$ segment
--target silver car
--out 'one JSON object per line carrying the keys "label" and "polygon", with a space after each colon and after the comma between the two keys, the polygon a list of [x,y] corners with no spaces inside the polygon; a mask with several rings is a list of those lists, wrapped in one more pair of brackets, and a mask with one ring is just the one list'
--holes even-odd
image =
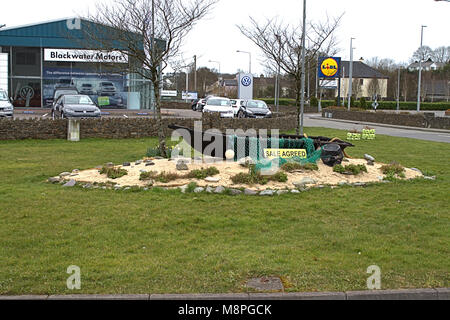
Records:
{"label": "silver car", "polygon": [[2,90],[0,90],[0,117],[13,117],[14,108],[10,101],[6,92]]}
{"label": "silver car", "polygon": [[101,117],[101,112],[100,110],[91,99],[88,95],[62,95],[56,102],[52,110],[52,115],[53,119],[58,118],[58,117],[62,119],[67,118],[96,118]]}

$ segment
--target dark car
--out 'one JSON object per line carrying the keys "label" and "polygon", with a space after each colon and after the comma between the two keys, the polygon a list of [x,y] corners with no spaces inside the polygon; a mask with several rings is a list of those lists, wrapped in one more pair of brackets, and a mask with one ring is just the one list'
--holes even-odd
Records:
{"label": "dark car", "polygon": [[194,111],[196,111],[198,102],[199,102],[199,99],[196,99],[192,101],[191,105],[191,109]]}
{"label": "dark car", "polygon": [[238,119],[239,118],[270,118],[272,117],[272,113],[270,109],[264,101],[256,100],[248,100],[243,103],[242,104],[240,109],[237,114]]}
{"label": "dark car", "polygon": [[46,105],[50,106],[51,105],[53,107],[55,103],[61,96],[66,95],[75,95],[79,94],[79,93],[76,87],[59,87],[61,88],[57,88],[54,92],[53,98],[51,99],[47,99],[46,101]]}
{"label": "dark car", "polygon": [[96,118],[101,116],[101,111],[94,103],[89,96],[85,95],[62,95],[56,102],[52,110],[52,115],[53,119],[58,118],[58,117],[62,119],[67,118],[90,118],[94,117]]}

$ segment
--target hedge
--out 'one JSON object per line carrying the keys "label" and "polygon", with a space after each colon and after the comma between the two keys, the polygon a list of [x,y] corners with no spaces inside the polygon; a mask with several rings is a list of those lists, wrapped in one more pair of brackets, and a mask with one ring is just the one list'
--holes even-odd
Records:
{"label": "hedge", "polygon": [[[426,102],[422,102],[421,105],[421,111],[443,111],[450,110],[450,102],[432,102],[434,103]],[[397,110],[397,101],[378,101],[379,105],[378,110]],[[417,102],[400,102],[400,110],[406,110],[415,111],[417,108]],[[280,105],[289,106],[295,106],[296,104],[295,99],[280,99]],[[321,104],[323,109],[332,106],[336,106],[336,101],[332,100],[322,100]],[[270,105],[274,105],[274,99],[258,99],[266,102],[266,103]],[[366,101],[366,109],[372,109],[372,101]],[[360,107],[360,101],[356,101],[351,105],[355,107]]]}

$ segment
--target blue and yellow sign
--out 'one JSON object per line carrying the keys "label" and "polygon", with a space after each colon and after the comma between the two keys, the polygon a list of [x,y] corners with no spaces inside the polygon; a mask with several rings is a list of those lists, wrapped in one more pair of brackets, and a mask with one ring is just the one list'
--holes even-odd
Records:
{"label": "blue and yellow sign", "polygon": [[319,57],[319,62],[318,77],[321,78],[330,79],[334,79],[340,77],[340,70],[341,58],[337,57],[321,57],[320,59]]}

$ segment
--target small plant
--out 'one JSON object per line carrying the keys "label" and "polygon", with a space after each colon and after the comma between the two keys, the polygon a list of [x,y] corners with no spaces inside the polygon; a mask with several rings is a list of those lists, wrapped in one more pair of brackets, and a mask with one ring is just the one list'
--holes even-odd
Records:
{"label": "small plant", "polygon": [[338,164],[340,165],[335,165],[333,169],[334,172],[336,173],[345,174],[346,172],[345,168],[343,167],[345,166]]}
{"label": "small plant", "polygon": [[363,172],[367,173],[368,171],[366,166],[364,165],[355,165],[351,164],[344,167],[343,165],[338,165],[334,166],[333,171],[337,173],[351,175],[358,175]]}
{"label": "small plant", "polygon": [[162,183],[168,183],[175,180],[184,178],[186,176],[180,176],[180,175],[176,173],[167,172],[163,172],[154,179]]}
{"label": "small plant", "polygon": [[297,171],[305,170],[308,171],[318,171],[319,169],[317,165],[318,164],[310,163],[302,164],[294,162],[290,162],[281,166],[281,169],[286,172],[291,173]]}
{"label": "small plant", "polygon": [[198,187],[197,183],[193,182],[191,183],[187,186],[187,187],[185,192],[188,193],[193,193],[196,188]]}
{"label": "small plant", "polygon": [[405,168],[399,164],[395,162],[391,163],[392,164],[382,166],[380,169],[384,175],[385,175],[389,178],[397,178],[395,177],[404,178],[402,179],[406,178],[405,172]]}
{"label": "small plant", "polygon": [[240,173],[232,177],[231,179],[234,184],[255,185],[253,184],[266,185],[270,181],[280,182],[283,183],[288,181],[288,177],[287,177],[286,173],[280,171],[273,175],[264,176],[254,170],[255,165],[251,165],[248,173]]}
{"label": "small plant", "polygon": [[113,179],[117,179],[122,177],[128,175],[128,171],[124,169],[116,168],[103,167],[101,171],[100,170],[100,174],[106,174],[108,178]]}
{"label": "small plant", "polygon": [[[159,147],[152,147],[148,149],[147,153],[147,157],[151,158],[160,157],[161,157],[161,153]],[[171,158],[174,147],[167,147],[166,150],[167,159],[169,159]]]}
{"label": "small plant", "polygon": [[211,177],[219,174],[221,172],[215,167],[208,167],[210,168],[204,169],[194,170],[187,174],[186,177],[186,178],[202,180],[208,177]]}
{"label": "small plant", "polygon": [[153,180],[157,178],[158,177],[158,173],[154,171],[149,171],[151,172],[142,172],[140,175],[140,180],[143,181],[147,181],[153,179]]}

